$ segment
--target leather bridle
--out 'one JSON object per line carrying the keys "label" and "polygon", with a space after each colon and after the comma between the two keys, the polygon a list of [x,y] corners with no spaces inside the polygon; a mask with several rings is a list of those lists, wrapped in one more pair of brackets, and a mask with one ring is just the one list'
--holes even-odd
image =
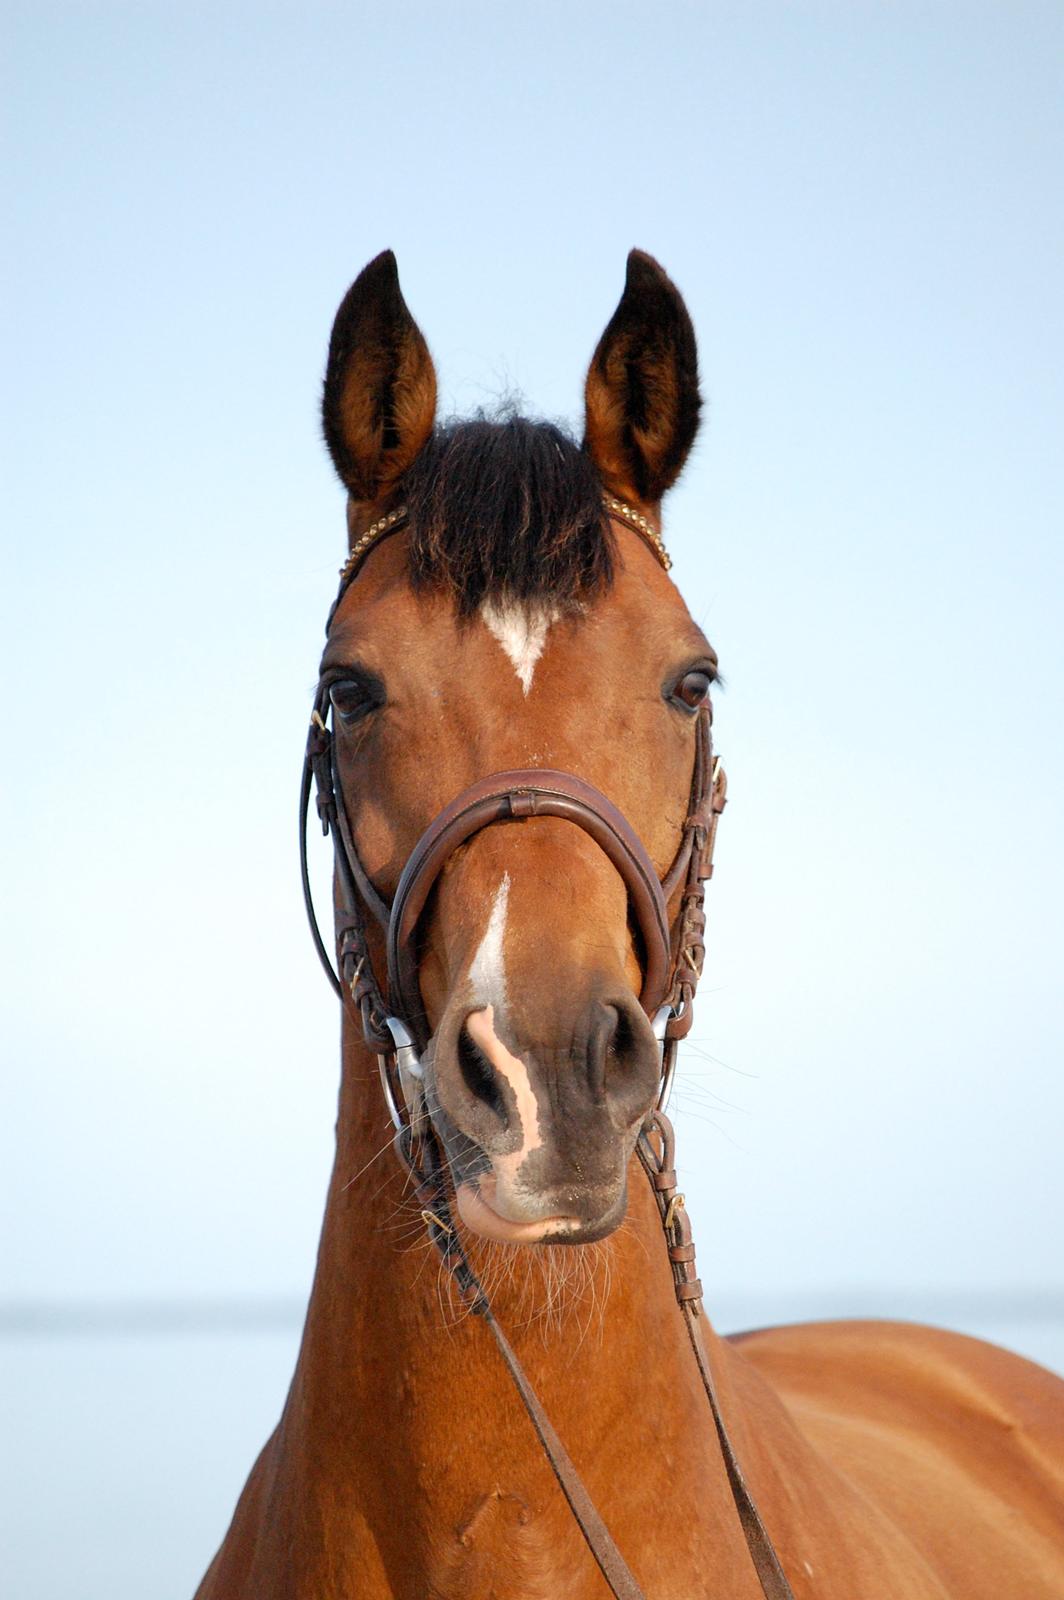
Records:
{"label": "leather bridle", "polygon": [[[478,780],[449,803],[426,828],[409,855],[390,903],[378,892],[358,855],[339,776],[327,686],[319,684],[311,717],[300,794],[300,855],[304,897],[314,943],[335,992],[359,1014],[365,1045],[377,1055],[384,1098],[394,1127],[396,1152],[411,1182],[430,1237],[467,1305],[488,1324],[574,1516],[616,1600],[643,1600],[642,1592],[601,1519],[498,1322],[463,1249],[451,1215],[446,1163],[429,1117],[422,1115],[421,1060],[430,1033],[418,982],[417,928],[433,887],[452,854],[483,828],[546,816],[565,819],[591,836],[625,882],[643,973],[640,1001],[661,1047],[661,1074],[657,1104],[644,1123],[636,1148],[659,1207],[680,1308],[708,1398],[735,1504],[765,1600],[794,1600],[791,1590],[743,1477],[723,1420],[701,1331],[701,1285],[695,1273],[693,1240],[673,1162],[673,1131],[666,1114],[679,1041],[691,1028],[692,1004],[704,961],[704,885],[710,876],[717,823],[726,801],[725,770],[713,756],[709,702],[697,711],[695,753],[689,801],[678,851],[662,879],[632,826],[606,796],[573,773],[537,768],[500,771]],[[313,905],[307,855],[307,828],[312,787],[324,835],[333,834],[337,893],[335,969],[323,939]],[[328,623],[375,543],[406,525],[402,506],[376,522],[352,547]],[[667,569],[669,563],[656,528],[633,508],[606,496],[608,513],[640,535]],[[379,924],[387,949],[387,981],[382,988],[375,973],[367,933],[366,911]]]}

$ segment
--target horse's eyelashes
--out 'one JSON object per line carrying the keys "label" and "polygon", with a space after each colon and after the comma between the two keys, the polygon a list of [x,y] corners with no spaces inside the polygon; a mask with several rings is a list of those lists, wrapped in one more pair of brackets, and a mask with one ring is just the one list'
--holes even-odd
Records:
{"label": "horse's eyelashes", "polygon": [[667,692],[667,698],[681,709],[692,712],[696,711],[707,702],[715,677],[714,671],[708,664],[690,669],[679,677]]}
{"label": "horse's eyelashes", "polygon": [[352,725],[379,707],[383,699],[382,686],[376,681],[359,678],[340,678],[329,684],[329,695],[335,714],[344,725]]}

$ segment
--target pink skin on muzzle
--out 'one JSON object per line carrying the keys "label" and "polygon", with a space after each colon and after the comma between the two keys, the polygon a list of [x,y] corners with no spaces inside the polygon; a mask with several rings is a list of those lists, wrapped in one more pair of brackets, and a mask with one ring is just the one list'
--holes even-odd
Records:
{"label": "pink skin on muzzle", "polygon": [[537,1104],[524,1061],[513,1055],[494,1030],[494,1007],[490,1005],[469,1014],[464,1025],[471,1039],[513,1091],[522,1132],[520,1149],[494,1159],[493,1170],[474,1183],[461,1183],[456,1195],[459,1214],[469,1228],[490,1240],[514,1243],[533,1243],[555,1235],[563,1235],[581,1226],[577,1218],[560,1214],[526,1221],[509,1213],[515,1180],[525,1157],[542,1145]]}

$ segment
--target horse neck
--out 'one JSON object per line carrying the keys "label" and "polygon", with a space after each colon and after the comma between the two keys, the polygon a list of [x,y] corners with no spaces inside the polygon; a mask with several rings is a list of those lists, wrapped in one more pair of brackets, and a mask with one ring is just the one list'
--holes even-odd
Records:
{"label": "horse neck", "polygon": [[[198,1600],[359,1594],[366,1600],[482,1600],[489,1592],[499,1600],[598,1600],[603,1586],[484,1322],[451,1302],[390,1144],[375,1060],[346,1030],[337,1150],[302,1350],[281,1424],[257,1464]],[[584,1285],[553,1284],[538,1271],[539,1248],[513,1253],[529,1275],[484,1273],[496,1315],[613,1537],[645,1574],[647,1594],[727,1594],[730,1600],[761,1600],[761,1590],[741,1528],[718,1439],[676,1301],[656,1203],[638,1168],[632,1171],[627,1223],[600,1246],[566,1252],[591,1267]],[[729,1432],[767,1522],[791,1546],[809,1544],[801,1525],[837,1526],[818,1484],[818,1465],[774,1394],[751,1366],[702,1321],[702,1333]],[[799,1507],[787,1484],[804,1485]]]}
{"label": "horse neck", "polygon": [[[373,1342],[384,1325],[393,1349],[408,1336],[420,1340],[428,1323],[440,1330],[465,1321],[467,1313],[428,1239],[424,1213],[395,1154],[376,1061],[345,1016],[342,1077],[335,1158],[320,1247],[308,1332],[341,1331],[348,1351],[351,1338]],[[608,1325],[617,1324],[659,1341],[663,1324],[679,1323],[658,1211],[637,1162],[633,1158],[627,1219],[617,1233],[595,1246],[515,1248],[465,1240],[500,1323],[512,1327],[520,1344],[541,1353],[537,1365],[549,1364],[550,1347],[564,1344],[566,1362],[572,1358],[572,1335],[602,1352]],[[490,1340],[480,1339],[487,1361],[495,1361]],[[448,1340],[441,1357],[458,1351]]]}
{"label": "horse neck", "polygon": [[[512,1496],[521,1504],[550,1500],[549,1474],[535,1435],[522,1412],[488,1329],[452,1293],[390,1143],[375,1059],[346,1026],[336,1157],[300,1363],[284,1429],[302,1433],[303,1455],[329,1476],[359,1480],[347,1489],[357,1500],[377,1502],[385,1484],[419,1485],[423,1518],[458,1527],[481,1496]],[[594,1495],[614,1501],[618,1479],[640,1483],[652,1454],[672,1461],[683,1482],[697,1486],[698,1514],[743,1570],[748,1563],[701,1386],[678,1309],[657,1207],[637,1162],[632,1163],[627,1221],[607,1241],[577,1249],[520,1249],[499,1260],[472,1253],[495,1313]],[[705,1321],[704,1334],[726,1407],[736,1405],[727,1349]],[[395,1523],[395,1496],[380,1502],[376,1524]],[[426,1473],[426,1463],[449,1460],[451,1471]]]}

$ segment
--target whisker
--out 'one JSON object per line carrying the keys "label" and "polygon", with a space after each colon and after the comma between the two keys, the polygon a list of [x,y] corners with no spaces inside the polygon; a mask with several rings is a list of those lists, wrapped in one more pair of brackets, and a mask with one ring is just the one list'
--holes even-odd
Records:
{"label": "whisker", "polygon": [[683,1041],[682,1058],[691,1053],[718,1066],[722,1069],[736,1075],[751,1079],[756,1081],[760,1078],[760,1074],[744,1069],[735,1066],[714,1055],[709,1051],[699,1046],[693,1037],[689,1036]]}
{"label": "whisker", "polygon": [[365,1164],[359,1171],[342,1186],[341,1192],[345,1192],[353,1186],[386,1151],[392,1148],[394,1140],[394,1136],[390,1134],[385,1143]]}
{"label": "whisker", "polygon": [[673,1092],[674,1100],[689,1097],[698,1097],[712,1100],[723,1108],[749,1114],[748,1108],[721,1095],[707,1085],[686,1077],[676,1080]]}

